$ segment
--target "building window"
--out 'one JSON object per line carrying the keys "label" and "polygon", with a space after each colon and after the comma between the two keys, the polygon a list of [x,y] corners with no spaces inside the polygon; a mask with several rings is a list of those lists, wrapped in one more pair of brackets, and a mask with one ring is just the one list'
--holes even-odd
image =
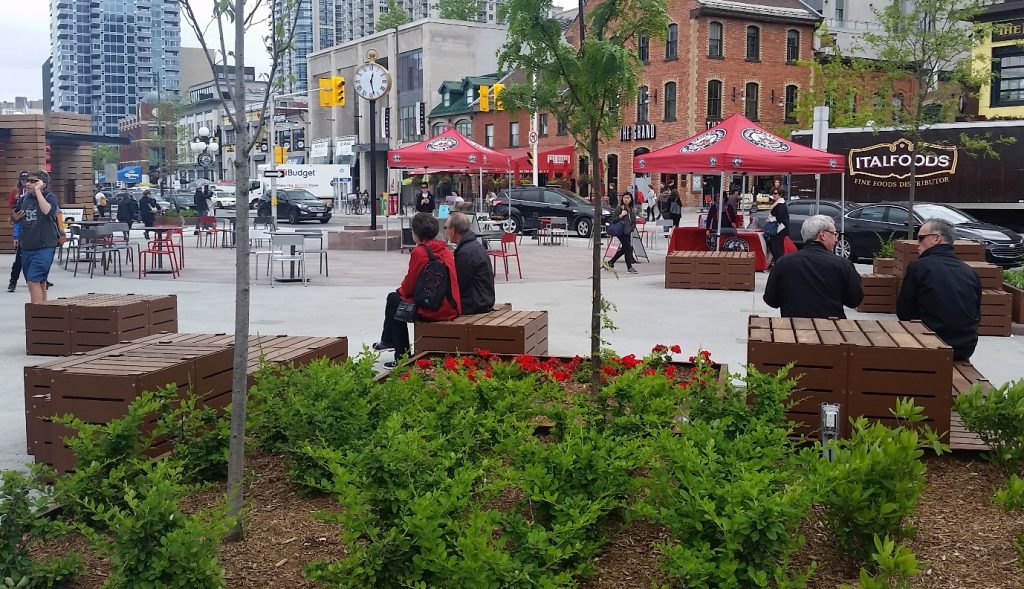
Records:
{"label": "building window", "polygon": [[758,27],[754,26],[748,26],[746,36],[746,61],[760,61],[760,31]]}
{"label": "building window", "polygon": [[649,38],[646,36],[640,36],[638,40],[638,55],[640,60],[644,63],[649,63]]}
{"label": "building window", "polygon": [[709,26],[708,56],[712,58],[723,58],[723,25],[718,22],[711,22]]}
{"label": "building window", "polygon": [[456,129],[459,133],[468,138],[472,138],[472,125],[471,121],[467,119],[463,119],[456,123]]}
{"label": "building window", "polygon": [[1024,104],[1024,51],[1015,46],[993,48],[993,70],[992,87],[990,103],[992,107],[998,107]]}
{"label": "building window", "polygon": [[431,137],[433,137],[442,134],[444,131],[444,123],[435,123],[431,129]]}
{"label": "building window", "polygon": [[676,121],[676,102],[677,86],[676,82],[667,82],[664,87],[664,93],[663,97],[664,107],[664,121]]}
{"label": "building window", "polygon": [[639,86],[637,104],[636,123],[644,123],[648,122],[649,116],[649,90],[647,86]]}
{"label": "building window", "polygon": [[718,80],[709,80],[707,88],[707,119],[720,119],[722,115],[722,82]]}
{"label": "building window", "polygon": [[798,95],[798,87],[795,85],[787,85],[785,89],[785,105],[784,109],[785,122],[790,123],[796,123],[796,110]]}
{"label": "building window", "polygon": [[548,121],[548,114],[538,114],[538,118],[539,136],[546,136],[549,134]]}
{"label": "building window", "polygon": [[519,122],[511,122],[510,124],[509,147],[520,147],[520,139]]}
{"label": "building window", "polygon": [[800,33],[796,30],[790,30],[787,32],[786,53],[786,59],[787,63],[793,63],[799,60],[800,48]]}
{"label": "building window", "polygon": [[489,148],[494,148],[494,124],[487,124],[485,127],[485,146]]}
{"label": "building window", "polygon": [[670,60],[678,58],[678,24],[670,24],[668,27],[665,50],[665,59]]}
{"label": "building window", "polygon": [[569,132],[566,121],[559,119],[557,122],[557,129],[556,133],[561,136],[568,135]]}
{"label": "building window", "polygon": [[744,110],[746,118],[754,121],[758,120],[759,100],[759,84],[752,82],[748,82],[745,87]]}
{"label": "building window", "polygon": [[835,0],[835,19],[838,21],[843,21],[845,18],[845,0]]}

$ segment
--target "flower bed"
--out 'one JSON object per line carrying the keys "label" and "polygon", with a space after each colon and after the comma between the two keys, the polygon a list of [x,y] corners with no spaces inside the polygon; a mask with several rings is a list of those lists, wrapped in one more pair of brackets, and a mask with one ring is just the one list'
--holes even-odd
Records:
{"label": "flower bed", "polygon": [[[795,384],[785,377],[749,371],[740,383],[730,380],[701,353],[684,369],[674,362],[679,348],[657,346],[648,357],[607,355],[601,364],[601,391],[590,390],[590,364],[583,358],[496,357],[483,351],[469,356],[418,357],[383,380],[376,377],[373,357],[364,356],[340,365],[317,361],[306,368],[273,368],[261,374],[251,392],[249,432],[257,470],[245,490],[253,502],[246,518],[247,540],[217,549],[230,587],[648,587],[654,585],[697,587],[803,586],[834,587],[857,576],[857,567],[868,561],[871,532],[899,538],[913,522],[922,541],[909,544],[932,563],[914,587],[1015,587],[1016,575],[1011,537],[1021,522],[993,508],[987,499],[1000,472],[977,462],[948,469],[949,457],[922,459],[923,450],[935,437],[919,438],[916,430],[855,423],[853,439],[837,446],[835,463],[824,462],[815,448],[803,450],[792,442],[784,404]],[[151,506],[153,468],[138,466],[130,456],[107,456],[120,467],[103,473],[101,488],[129,487]],[[202,464],[221,447],[209,438],[179,450],[190,457],[181,464]],[[217,489],[182,500],[189,518],[216,504]],[[85,564],[96,579],[113,567],[90,552]],[[907,403],[897,409],[902,420],[920,419],[919,409]],[[130,427],[112,424],[120,449]],[[532,421],[539,414],[552,425],[539,433]],[[119,484],[124,474],[139,469],[145,474]],[[104,436],[91,432],[92,447]]]}

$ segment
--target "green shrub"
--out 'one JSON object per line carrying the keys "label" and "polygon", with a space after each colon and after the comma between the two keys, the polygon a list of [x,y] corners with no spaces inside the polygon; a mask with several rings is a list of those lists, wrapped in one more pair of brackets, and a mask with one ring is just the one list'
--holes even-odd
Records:
{"label": "green shrub", "polygon": [[58,521],[39,515],[48,508],[53,499],[52,491],[45,480],[54,476],[53,472],[34,464],[28,475],[15,471],[0,471],[2,482],[0,486],[0,582],[6,587],[15,587],[23,589],[46,589],[65,586],[82,571],[82,559],[80,555],[72,553],[39,561],[32,559],[29,550],[34,543],[68,532],[70,528]]}
{"label": "green shrub", "polygon": [[181,465],[188,481],[203,482],[220,481],[226,479],[229,453],[230,423],[229,414],[199,404],[197,397],[191,393],[182,398],[169,403],[160,417],[155,435],[168,435],[173,442],[172,457],[174,461]]}
{"label": "green shrub", "polygon": [[1020,289],[1024,289],[1024,269],[1020,267],[1017,268],[1003,271],[1003,281]]}
{"label": "green shrub", "polygon": [[178,502],[188,491],[181,468],[170,461],[156,460],[143,463],[140,475],[130,483],[122,483],[120,490],[124,498],[123,505],[112,505],[87,499],[82,502],[91,519],[105,533],[86,526],[81,526],[95,551],[111,560],[112,575],[104,585],[104,589],[218,589],[225,586],[224,573],[218,562],[217,546],[230,527],[223,508],[194,515],[185,515],[179,509]]}
{"label": "green shrub", "polygon": [[920,460],[925,448],[932,448],[937,454],[948,450],[932,430],[914,425],[923,422],[922,408],[915,406],[912,400],[900,400],[894,413],[900,424],[893,429],[879,423],[869,424],[863,416],[852,421],[853,429],[850,439],[833,442],[833,462],[818,457],[812,463],[818,488],[818,497],[824,507],[823,519],[836,538],[839,547],[859,559],[866,560],[871,554],[875,535],[901,539],[914,532],[905,525],[905,519],[915,511],[918,499],[925,486],[925,466]]}
{"label": "green shrub", "polygon": [[[1012,475],[1008,481],[1006,487],[997,491],[994,498],[995,503],[1008,512],[1020,511],[1024,510],[1024,479],[1017,475]],[[1017,535],[1014,545],[1019,555],[1018,561],[1018,565],[1024,568],[1024,530]]]}
{"label": "green shrub", "polygon": [[886,238],[876,233],[879,240],[879,247],[874,257],[879,258],[894,258],[894,249],[895,233],[890,233]]}
{"label": "green shrub", "polygon": [[990,451],[987,455],[993,462],[1008,470],[1018,470],[1024,463],[1024,379],[984,392],[980,384],[973,386],[969,392],[957,396],[954,401],[954,409],[959,412],[964,426],[975,433],[989,446]]}
{"label": "green shrub", "polygon": [[859,582],[856,586],[842,585],[840,589],[912,589],[911,580],[921,572],[929,563],[919,562],[911,550],[905,546],[896,544],[894,540],[887,536],[883,540],[876,535],[873,537],[874,551],[871,557],[870,569],[866,567],[860,569],[860,575]]}

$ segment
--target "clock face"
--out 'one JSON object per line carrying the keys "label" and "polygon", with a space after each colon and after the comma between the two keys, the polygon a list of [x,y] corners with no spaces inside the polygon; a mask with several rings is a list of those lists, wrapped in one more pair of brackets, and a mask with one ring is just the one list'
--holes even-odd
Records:
{"label": "clock face", "polygon": [[362,97],[371,100],[376,100],[383,96],[390,90],[391,84],[391,76],[385,68],[375,63],[368,63],[357,69],[354,82],[356,92]]}

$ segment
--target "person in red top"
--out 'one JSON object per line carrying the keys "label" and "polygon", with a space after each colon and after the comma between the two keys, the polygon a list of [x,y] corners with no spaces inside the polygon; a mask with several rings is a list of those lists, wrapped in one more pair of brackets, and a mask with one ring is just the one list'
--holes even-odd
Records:
{"label": "person in red top", "polygon": [[436,258],[448,268],[450,291],[454,305],[446,298],[438,309],[434,310],[419,308],[418,313],[419,319],[425,321],[444,321],[454,319],[461,314],[461,300],[453,252],[446,247],[445,241],[436,239],[439,231],[439,221],[429,213],[416,213],[411,222],[411,229],[416,246],[412,248],[407,274],[398,289],[388,294],[387,298],[381,340],[372,346],[374,350],[380,351],[394,349],[396,360],[383,364],[386,369],[394,368],[400,358],[408,353],[410,348],[408,325],[394,318],[400,302],[413,302],[413,295],[420,274],[430,259],[425,248],[429,248]]}

